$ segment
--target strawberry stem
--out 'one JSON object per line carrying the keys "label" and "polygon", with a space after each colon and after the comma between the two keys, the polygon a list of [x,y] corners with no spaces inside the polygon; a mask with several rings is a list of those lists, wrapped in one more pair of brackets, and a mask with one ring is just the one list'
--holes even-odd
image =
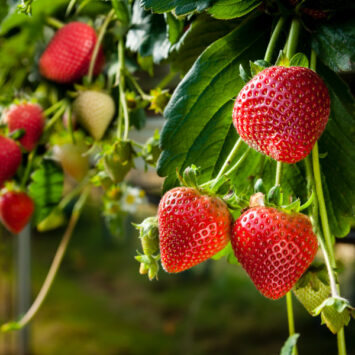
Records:
{"label": "strawberry stem", "polygon": [[298,39],[301,27],[301,26],[300,22],[298,18],[294,18],[292,21],[288,39],[287,40],[286,52],[286,56],[290,59],[295,53],[297,46]]}
{"label": "strawberry stem", "polygon": [[221,168],[215,179],[218,180],[216,179],[220,178],[227,169],[238,152],[243,143],[243,142],[242,138],[239,137],[236,143],[229,154]]}
{"label": "strawberry stem", "polygon": [[252,148],[248,147],[241,157],[239,159],[235,164],[235,165],[228,170],[224,175],[227,176],[229,176],[238,169],[243,162],[247,157],[251,149]]}
{"label": "strawberry stem", "polygon": [[270,39],[264,58],[264,60],[270,63],[271,62],[273,53],[278,39],[282,29],[285,23],[285,17],[280,17],[275,27]]}
{"label": "strawberry stem", "polygon": [[48,116],[54,112],[63,105],[63,104],[65,100],[66,99],[63,99],[59,101],[54,104],[48,108],[43,112],[44,116]]}
{"label": "strawberry stem", "polygon": [[104,35],[107,29],[107,27],[111,20],[114,14],[114,9],[113,9],[107,14],[106,18],[99,31],[97,39],[92,55],[90,62],[88,74],[88,82],[91,83],[92,81],[94,68],[99,51]]}
{"label": "strawberry stem", "polygon": [[[142,98],[144,100],[151,100],[151,96],[145,93],[132,74],[127,70],[125,70],[125,74],[131,82],[132,83],[134,87]],[[174,77],[175,75],[177,73],[174,73]]]}
{"label": "strawberry stem", "polygon": [[34,150],[29,153],[27,163],[23,177],[21,181],[20,188],[23,189],[25,188],[26,184],[30,174],[33,163],[34,158],[36,154],[37,148],[34,149]]}
{"label": "strawberry stem", "polygon": [[[287,310],[288,320],[289,334],[290,336],[295,334],[294,317],[293,307],[292,294],[290,290],[286,295],[286,300]],[[292,352],[293,355],[298,355],[297,345],[294,345]]]}
{"label": "strawberry stem", "polygon": [[63,27],[64,25],[64,23],[60,21],[53,17],[47,17],[46,19],[46,23],[51,26],[57,29],[59,29]]}
{"label": "strawberry stem", "polygon": [[277,162],[276,170],[275,181],[275,186],[276,186],[280,185],[282,173],[282,162],[278,161]]}
{"label": "strawberry stem", "polygon": [[119,92],[120,112],[118,125],[119,125],[118,129],[121,136],[121,127],[120,129],[122,118],[122,111],[123,113],[124,123],[124,127],[123,140],[127,140],[129,131],[129,115],[127,103],[125,95],[125,75],[124,77],[125,69],[124,40],[121,38],[118,45],[118,58],[119,62],[118,71],[118,80]]}
{"label": "strawberry stem", "polygon": [[[319,160],[318,143],[316,142],[312,151],[313,174],[314,178],[314,184],[316,191],[316,198],[319,208],[319,213],[326,247],[321,238],[320,244],[323,250],[328,269],[329,277],[331,282],[332,296],[340,296],[340,289],[339,284],[336,283],[336,274],[334,270],[336,267],[336,262],[334,254],[333,243],[332,237],[329,225],[328,218],[322,184],[320,164]],[[337,335],[338,355],[347,355],[344,328],[344,327],[338,331]],[[311,51],[310,69],[316,71],[316,54],[314,50]]]}
{"label": "strawberry stem", "polygon": [[[19,322],[16,322],[16,329],[20,329],[27,325],[33,318],[40,308],[48,293],[52,285],[61,263],[69,242],[73,233],[75,227],[80,216],[82,209],[85,204],[90,190],[86,189],[82,194],[79,199],[76,203],[73,210],[72,215],[66,230],[60,243],[50,268],[45,280],[40,291],[32,305],[26,313],[20,320]],[[3,331],[15,329],[10,327],[8,322],[7,324],[2,325],[1,330]]]}

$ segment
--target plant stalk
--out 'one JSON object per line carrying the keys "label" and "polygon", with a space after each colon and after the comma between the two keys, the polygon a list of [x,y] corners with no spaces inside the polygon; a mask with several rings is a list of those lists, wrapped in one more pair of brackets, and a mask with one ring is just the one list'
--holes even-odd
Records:
{"label": "plant stalk", "polygon": [[276,25],[269,42],[264,58],[264,60],[270,63],[271,62],[273,53],[278,39],[282,29],[285,23],[285,17],[280,17]]}
{"label": "plant stalk", "polygon": [[92,81],[93,76],[94,68],[99,51],[104,35],[107,29],[108,24],[109,24],[114,14],[114,9],[113,9],[107,14],[106,18],[99,31],[97,39],[92,55],[90,62],[88,74],[88,82],[91,83]]}
{"label": "plant stalk", "polygon": [[[288,322],[289,334],[290,336],[294,334],[295,334],[294,315],[293,308],[292,293],[290,290],[286,295],[286,304],[287,308]],[[293,346],[292,355],[298,355],[298,352],[297,345]]]}
{"label": "plant stalk", "polygon": [[33,318],[40,308],[44,301],[53,283],[72,235],[80,215],[89,193],[88,189],[84,191],[75,205],[73,210],[72,215],[66,230],[60,243],[52,263],[48,273],[40,291],[32,305],[26,313],[20,320],[19,322],[16,322],[16,328],[12,328],[10,323],[4,324],[1,328],[2,331],[6,331],[16,329],[20,329],[27,325]]}
{"label": "plant stalk", "polygon": [[295,53],[297,46],[297,44],[301,27],[301,26],[300,22],[298,18],[294,18],[292,21],[288,39],[287,41],[286,50],[286,55],[290,60]]}

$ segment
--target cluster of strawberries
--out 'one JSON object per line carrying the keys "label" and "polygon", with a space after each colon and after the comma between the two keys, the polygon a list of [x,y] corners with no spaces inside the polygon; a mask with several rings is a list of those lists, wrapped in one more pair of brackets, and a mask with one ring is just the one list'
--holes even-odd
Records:
{"label": "cluster of strawberries", "polygon": [[[279,208],[264,206],[263,201],[252,205],[233,223],[231,214],[223,200],[215,196],[206,195],[203,191],[188,187],[179,187],[166,192],[160,203],[158,213],[160,248],[162,264],[166,271],[176,273],[187,269],[206,260],[220,251],[231,241],[235,255],[261,293],[267,297],[277,299],[283,296],[291,289],[313,261],[318,248],[318,243],[309,218],[302,213],[285,211]],[[330,111],[330,101],[327,88],[319,76],[310,69],[299,67],[280,67],[267,67],[245,85],[236,99],[233,112],[233,122],[241,138],[251,147],[278,161],[288,163],[296,163],[307,156],[325,129]]]}
{"label": "cluster of strawberries", "polygon": [[[97,39],[94,29],[88,25],[80,22],[72,22],[61,28],[55,35],[40,58],[39,67],[41,74],[46,78],[57,83],[66,84],[74,83],[87,74]],[[2,121],[7,125],[10,136],[19,137],[18,141],[0,134],[0,187],[4,187],[4,183],[14,177],[21,164],[22,152],[27,153],[33,151],[39,142],[45,127],[45,116],[42,109],[38,104],[23,102],[12,106],[4,112]],[[100,139],[112,118],[114,113],[114,104],[112,98],[106,94],[90,91],[85,91],[79,95],[76,101],[78,120],[96,139]],[[0,218],[3,224],[13,233],[19,233],[29,221],[34,211],[34,204],[31,198],[21,189],[9,185],[2,190],[0,198]],[[102,69],[105,59],[100,45],[94,68],[94,74],[98,74]],[[86,110],[81,107],[89,102],[91,103],[90,109]],[[93,120],[100,121],[96,126]],[[98,100],[97,95],[101,95]]]}

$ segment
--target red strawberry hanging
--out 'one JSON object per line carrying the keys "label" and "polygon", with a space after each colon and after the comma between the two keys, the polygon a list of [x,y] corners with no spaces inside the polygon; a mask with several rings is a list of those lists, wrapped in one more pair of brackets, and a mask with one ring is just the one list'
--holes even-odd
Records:
{"label": "red strawberry hanging", "polygon": [[230,233],[232,220],[226,205],[223,201],[216,197],[203,195],[195,189],[184,187],[177,187],[167,192],[163,197],[159,205],[158,215],[159,227],[160,248],[162,265],[167,272],[176,273],[190,268],[206,260],[225,247],[230,239]]}
{"label": "red strawberry hanging", "polygon": [[19,147],[16,142],[9,138],[0,135],[0,187],[3,186],[4,182],[12,178],[16,172],[21,162],[21,151]]}
{"label": "red strawberry hanging", "polygon": [[[58,30],[42,55],[39,62],[39,66],[41,74],[48,79],[60,83],[72,83],[77,81],[88,73],[90,62],[97,39],[94,29],[85,23],[77,22],[71,22]],[[100,46],[94,69],[95,76],[101,72],[105,60],[102,48]]]}
{"label": "red strawberry hanging", "polygon": [[307,216],[295,212],[287,213],[272,207],[253,207],[244,212],[236,221],[233,228],[232,246],[238,260],[249,275],[255,285],[264,296],[274,299],[282,297],[291,289],[313,261],[318,247],[317,238],[313,231],[311,222]]}
{"label": "red strawberry hanging", "polygon": [[248,145],[280,162],[295,163],[308,155],[326,127],[330,110],[330,100],[327,88],[322,80],[316,73],[309,69],[301,67],[287,67],[275,66],[264,69],[243,87],[235,101],[233,113],[233,123],[240,136]]}
{"label": "red strawberry hanging", "polygon": [[28,195],[23,192],[11,191],[7,191],[0,196],[0,217],[1,221],[8,230],[15,234],[19,234],[29,221],[34,211],[34,204],[32,200]]}
{"label": "red strawberry hanging", "polygon": [[33,150],[37,144],[43,132],[45,120],[41,107],[38,105],[30,103],[22,103],[24,104],[14,105],[7,112],[5,117],[5,121],[8,125],[9,131],[12,132],[19,129],[23,129],[25,133],[19,141],[24,148],[28,151]]}

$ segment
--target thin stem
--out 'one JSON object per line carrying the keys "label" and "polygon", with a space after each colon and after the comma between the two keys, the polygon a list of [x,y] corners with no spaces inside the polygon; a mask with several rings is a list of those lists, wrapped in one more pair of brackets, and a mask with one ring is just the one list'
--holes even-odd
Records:
{"label": "thin stem", "polygon": [[332,268],[336,268],[336,264],[333,247],[333,243],[329,225],[324,196],[323,191],[321,176],[319,160],[318,147],[317,141],[313,149],[312,153],[313,165],[313,169],[315,185],[319,206],[319,210],[323,233],[330,261]]}
{"label": "thin stem", "polygon": [[60,21],[55,18],[51,17],[47,17],[46,19],[46,23],[51,26],[58,29],[62,28],[64,25],[64,23]]}
{"label": "thin stem", "polygon": [[[290,336],[294,334],[295,334],[294,317],[293,306],[292,297],[292,293],[290,290],[286,295],[286,302],[287,308],[288,322],[289,334]],[[296,345],[295,345],[292,352],[293,355],[298,355],[298,350]]]}
{"label": "thin stem", "polygon": [[29,155],[28,154],[28,159],[25,171],[22,178],[20,186],[22,190],[25,187],[30,174],[34,159],[35,155],[36,155],[37,147],[32,151],[31,151]]}
{"label": "thin stem", "polygon": [[108,25],[110,22],[114,14],[114,9],[113,9],[107,14],[106,18],[99,31],[97,39],[92,55],[90,62],[88,74],[88,82],[91,83],[92,81],[93,76],[94,68],[99,51],[102,41]]}
{"label": "thin stem", "polygon": [[243,141],[241,137],[239,137],[237,141],[226,159],[220,170],[215,179],[216,179],[220,178],[227,169],[238,152],[243,143]]}
{"label": "thin stem", "polygon": [[301,27],[301,25],[299,19],[295,18],[292,21],[289,36],[287,42],[286,52],[286,56],[290,59],[295,53],[297,45],[299,34]]}
{"label": "thin stem", "polygon": [[310,61],[310,68],[315,71],[316,71],[316,53],[312,48],[311,52]]}
{"label": "thin stem", "polygon": [[150,100],[151,98],[151,96],[145,93],[140,86],[137,81],[131,73],[127,70],[125,70],[125,74],[129,79],[141,97],[145,100]]}
{"label": "thin stem", "polygon": [[71,0],[66,10],[65,16],[68,17],[74,6],[77,0]]}
{"label": "thin stem", "polygon": [[63,99],[59,101],[54,104],[48,108],[43,112],[44,116],[48,116],[54,112],[61,106],[62,106],[65,100],[66,99]]}
{"label": "thin stem", "polygon": [[225,174],[225,176],[229,176],[238,169],[243,162],[247,157],[251,149],[249,146],[240,158],[235,164],[235,165],[228,170]]}
{"label": "thin stem", "polygon": [[173,71],[170,71],[159,83],[157,86],[158,88],[163,89],[176,77],[177,73]]}
{"label": "thin stem", "polygon": [[120,39],[119,42],[118,55],[119,53],[119,74],[118,72],[119,77],[119,81],[118,83],[119,87],[120,111],[121,109],[123,113],[124,123],[124,127],[123,140],[127,140],[128,139],[129,127],[129,117],[128,108],[125,95],[125,79],[124,75],[125,71],[125,63],[124,48],[124,44],[123,39]]}
{"label": "thin stem", "polygon": [[270,39],[264,58],[265,61],[270,62],[271,62],[272,56],[278,39],[285,22],[285,17],[280,17]]}
{"label": "thin stem", "polygon": [[277,161],[276,171],[275,180],[275,186],[276,186],[280,185],[282,172],[282,162]]}
{"label": "thin stem", "polygon": [[62,105],[55,114],[47,123],[44,129],[44,132],[47,132],[56,122],[64,113],[66,109],[67,104],[62,104]]}
{"label": "thin stem", "polygon": [[90,179],[90,178],[88,175],[79,183],[65,196],[61,200],[56,208],[58,210],[63,210],[69,203],[73,198],[79,194],[88,183]]}
{"label": "thin stem", "polygon": [[[20,329],[27,325],[33,318],[40,308],[48,293],[52,285],[59,268],[75,227],[80,216],[83,207],[89,194],[89,190],[88,189],[84,191],[75,205],[73,210],[72,215],[66,230],[60,243],[52,263],[48,273],[40,291],[32,305],[26,313],[16,325],[16,329]],[[11,329],[11,324],[4,324],[1,329],[4,331]]]}

